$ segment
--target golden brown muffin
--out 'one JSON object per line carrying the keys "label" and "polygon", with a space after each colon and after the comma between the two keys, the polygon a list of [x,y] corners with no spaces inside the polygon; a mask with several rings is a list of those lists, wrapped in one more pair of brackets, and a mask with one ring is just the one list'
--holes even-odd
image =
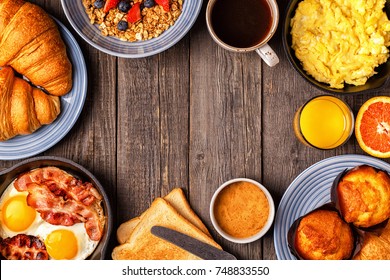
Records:
{"label": "golden brown muffin", "polygon": [[371,166],[363,165],[355,168],[349,171],[342,177],[337,186],[337,197],[341,213],[345,221],[353,224],[358,227],[370,227],[378,224],[384,221],[390,217],[390,177],[386,172],[378,171]]}
{"label": "golden brown muffin", "polygon": [[354,237],[350,226],[341,219],[337,212],[329,210],[316,210],[303,217],[301,220],[296,231],[295,240],[295,249],[300,256],[304,259],[313,260],[338,260],[347,259],[351,257],[354,246]]}

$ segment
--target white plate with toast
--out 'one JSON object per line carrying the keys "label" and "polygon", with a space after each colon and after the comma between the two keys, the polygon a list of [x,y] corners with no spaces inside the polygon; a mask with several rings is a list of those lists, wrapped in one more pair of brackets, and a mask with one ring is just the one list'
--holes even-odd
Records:
{"label": "white plate with toast", "polygon": [[81,112],[85,102],[87,91],[87,70],[84,58],[81,49],[71,33],[62,23],[55,19],[64,42],[67,48],[67,52],[73,68],[73,86],[70,92],[61,97],[61,112],[55,121],[48,125],[43,126],[33,133],[29,135],[17,136],[4,142],[0,142],[0,160],[13,160],[25,158],[33,156],[45,151],[53,146],[61,140],[71,129],[77,120]]}
{"label": "white plate with toast", "polygon": [[318,162],[309,167],[300,174],[296,178],[288,187],[281,200],[276,214],[274,228],[274,242],[276,254],[279,260],[296,260],[289,250],[287,239],[287,234],[290,227],[294,221],[312,210],[330,202],[330,190],[333,182],[337,175],[346,169],[365,164],[390,172],[390,165],[382,160],[368,156],[358,155],[350,154],[352,155],[342,155],[328,158]]}

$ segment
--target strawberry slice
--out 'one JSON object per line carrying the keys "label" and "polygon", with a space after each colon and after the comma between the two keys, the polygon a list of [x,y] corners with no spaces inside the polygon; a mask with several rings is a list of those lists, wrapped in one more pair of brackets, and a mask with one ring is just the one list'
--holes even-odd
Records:
{"label": "strawberry slice", "polygon": [[104,13],[107,13],[112,9],[118,6],[118,5],[120,1],[121,0],[107,0],[105,4],[104,9],[103,8]]}
{"label": "strawberry slice", "polygon": [[139,2],[137,3],[136,3],[132,6],[127,15],[127,21],[131,23],[134,23],[140,20],[141,19],[141,15],[140,2]]}
{"label": "strawberry slice", "polygon": [[169,0],[155,0],[155,2],[159,5],[163,7],[164,11],[169,12],[170,10],[170,5]]}

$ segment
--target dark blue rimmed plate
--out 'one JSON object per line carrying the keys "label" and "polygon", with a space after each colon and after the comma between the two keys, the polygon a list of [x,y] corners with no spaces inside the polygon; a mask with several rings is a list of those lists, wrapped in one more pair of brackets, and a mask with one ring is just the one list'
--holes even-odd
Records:
{"label": "dark blue rimmed plate", "polygon": [[171,47],[183,38],[187,33],[195,22],[198,16],[202,6],[202,0],[184,0],[182,13],[177,20],[174,25],[160,35],[159,37],[148,40],[135,42],[126,42],[114,37],[103,36],[97,25],[92,25],[89,20],[88,16],[81,0],[60,0],[66,16],[72,26],[76,31],[84,40],[97,49],[108,54],[115,56],[127,58],[141,58],[157,54],[166,50]]}
{"label": "dark blue rimmed plate", "polygon": [[280,260],[296,260],[289,250],[287,238],[287,234],[290,227],[296,219],[306,214],[312,210],[330,202],[331,198],[330,191],[334,180],[340,173],[346,169],[365,164],[390,172],[390,164],[376,158],[360,155],[340,155],[322,160],[311,166],[298,175],[294,181],[288,187],[281,200],[275,217],[274,232],[274,244],[277,257]]}
{"label": "dark blue rimmed plate", "polygon": [[79,46],[72,35],[63,24],[56,20],[62,37],[67,49],[68,56],[72,64],[73,70],[73,86],[70,92],[61,97],[61,113],[54,122],[49,125],[45,125],[30,135],[18,136],[0,143],[0,160],[13,160],[25,158],[33,156],[45,151],[53,146],[61,140],[70,130],[78,119],[84,105],[87,92],[87,70],[83,55]]}

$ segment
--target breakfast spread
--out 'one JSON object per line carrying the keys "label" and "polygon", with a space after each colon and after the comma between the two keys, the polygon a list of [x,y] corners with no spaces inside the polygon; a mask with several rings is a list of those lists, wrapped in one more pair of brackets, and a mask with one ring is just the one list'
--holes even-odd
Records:
{"label": "breakfast spread", "polygon": [[[72,66],[67,56],[66,48],[55,22],[45,11],[38,6],[22,0],[5,0],[0,2],[0,97],[2,101],[0,105],[0,141],[4,141],[19,135],[31,134],[43,125],[51,124],[60,113],[60,101],[59,96],[63,96],[72,89]],[[19,75],[27,78],[29,82],[19,77]]]}
{"label": "breakfast spread", "polygon": [[130,42],[146,40],[158,37],[165,31],[174,24],[182,12],[183,0],[93,0],[82,0],[87,14],[90,19],[90,24],[98,24],[101,34],[105,36],[112,36],[117,37],[121,40]]}
{"label": "breakfast spread", "polygon": [[[26,259],[44,260],[49,259],[87,259],[94,251],[103,237],[107,221],[102,205],[102,196],[92,183],[83,181],[57,167],[50,166],[35,169],[22,174],[7,187],[0,197],[0,253],[4,258],[13,260]],[[67,58],[66,49],[54,21],[38,6],[22,0],[0,0],[0,142],[16,136],[32,133],[43,125],[52,123],[60,113],[60,97],[70,91],[72,84],[72,66]],[[390,41],[390,22],[383,10],[385,1],[323,0],[302,0],[291,23],[294,49],[305,70],[320,82],[328,83],[335,88],[342,88],[345,84],[360,85],[377,72],[375,68],[388,60]],[[332,196],[334,209],[320,207],[297,219],[291,229],[290,251],[300,259],[322,260],[363,259],[390,259],[390,176],[385,172],[363,164],[347,171],[335,180]],[[221,250],[221,246],[215,241],[205,225],[189,205],[182,189],[175,188],[165,196],[156,198],[145,212],[120,224],[116,233],[118,244],[110,254],[113,260],[191,260],[199,257],[152,234],[151,228],[157,225],[167,227],[190,236]],[[148,40],[159,36],[176,22],[183,9],[183,0],[82,0],[91,24],[98,24],[102,34],[130,42]],[[216,197],[213,211],[216,221],[223,231],[235,238],[246,238],[254,236],[267,226],[273,205],[267,198],[266,191],[247,181],[238,181],[226,186]],[[338,127],[332,127],[333,131],[339,132],[348,127],[348,135],[337,136],[335,132],[325,136],[313,133],[314,140],[335,142],[335,147],[349,138],[353,119],[345,126],[342,112],[331,109],[326,119],[339,118]],[[311,109],[308,115],[302,114],[301,130],[314,123],[304,123],[325,118],[320,109],[326,106],[324,102]],[[387,134],[389,128],[382,122],[380,127]],[[361,235],[358,239],[355,235],[358,230]]]}
{"label": "breakfast spread", "polygon": [[354,247],[354,236],[351,228],[346,222],[342,220],[338,213],[334,211],[326,209],[316,209],[303,217],[300,221],[295,233],[295,237],[293,241],[294,248],[300,258],[308,260],[337,260],[348,259],[351,257]]}
{"label": "breakfast spread", "polygon": [[305,0],[300,2],[294,16],[291,20],[292,47],[304,70],[318,81],[328,84],[333,88],[340,89],[346,84],[355,85],[364,85],[368,79],[376,73],[376,67],[386,62],[389,56],[390,36],[390,22],[383,10],[386,0],[369,0],[365,1],[349,0],[338,0],[334,1],[328,0]]}
{"label": "breakfast spread", "polygon": [[150,207],[139,217],[135,219],[134,218],[124,223],[118,228],[117,237],[120,244],[112,251],[112,257],[114,260],[135,259],[157,259],[174,260],[197,259],[200,258],[152,234],[150,229],[155,225],[164,226],[188,235],[215,247],[221,250],[221,248],[212,238],[203,223],[190,207],[181,189],[176,188],[163,198],[156,198]]}
{"label": "breakfast spread", "polygon": [[0,202],[0,248],[2,255],[6,258],[32,259],[37,258],[42,259],[47,252],[49,259],[85,259],[94,251],[102,237],[106,219],[101,205],[102,197],[94,186],[88,182],[83,182],[61,169],[51,166],[34,169],[21,175],[9,185],[2,195]]}
{"label": "breakfast spread", "polygon": [[268,219],[270,208],[267,198],[262,190],[251,182],[241,181],[230,184],[220,191],[215,201],[213,209],[216,221],[223,231],[232,236],[238,238],[244,238],[252,236],[259,232],[265,225]]}

